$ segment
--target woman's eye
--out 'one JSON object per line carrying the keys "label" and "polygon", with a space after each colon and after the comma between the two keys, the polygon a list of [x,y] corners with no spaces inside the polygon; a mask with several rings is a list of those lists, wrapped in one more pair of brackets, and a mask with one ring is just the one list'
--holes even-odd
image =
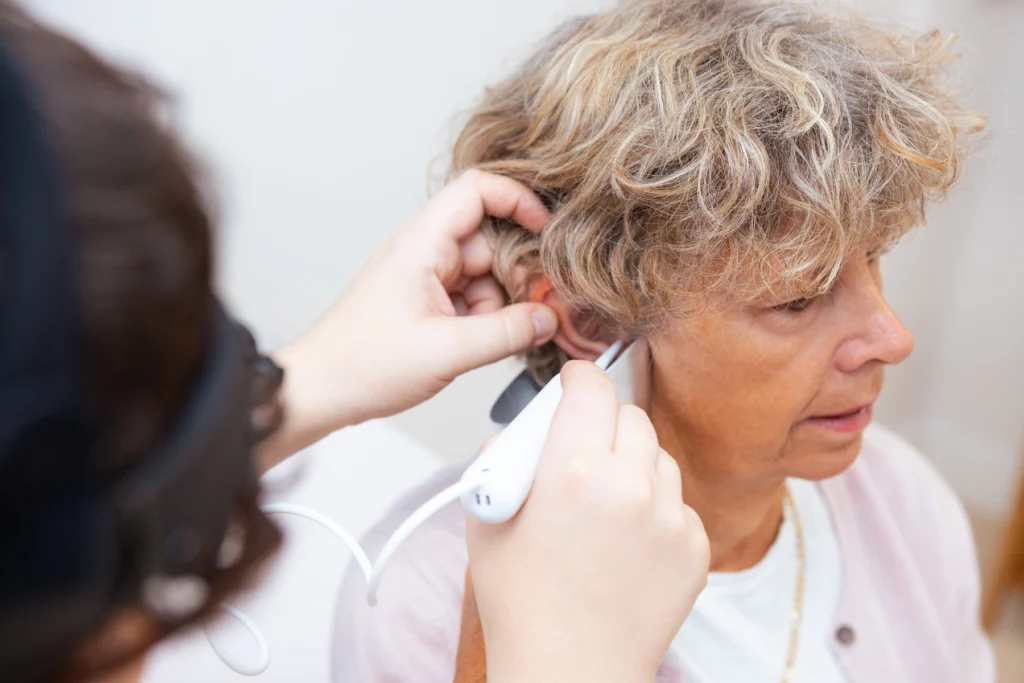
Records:
{"label": "woman's eye", "polygon": [[789,312],[794,313],[806,310],[814,301],[812,298],[799,298],[774,306],[770,307],[770,310],[780,312]]}

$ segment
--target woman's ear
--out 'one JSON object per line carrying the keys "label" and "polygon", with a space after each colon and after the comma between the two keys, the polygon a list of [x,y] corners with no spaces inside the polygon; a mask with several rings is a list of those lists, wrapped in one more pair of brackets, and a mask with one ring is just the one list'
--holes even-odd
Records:
{"label": "woman's ear", "polygon": [[536,303],[542,303],[554,310],[559,320],[559,328],[552,341],[571,358],[594,361],[618,338],[601,320],[600,316],[593,312],[580,311],[572,308],[553,287],[546,276],[541,276],[535,284],[530,299]]}

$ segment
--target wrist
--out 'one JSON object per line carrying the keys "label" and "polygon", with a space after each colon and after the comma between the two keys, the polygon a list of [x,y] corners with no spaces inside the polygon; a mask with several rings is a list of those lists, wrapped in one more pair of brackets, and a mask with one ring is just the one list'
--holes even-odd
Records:
{"label": "wrist", "polygon": [[259,456],[260,471],[264,472],[299,451],[340,429],[362,421],[356,401],[349,397],[347,388],[327,384],[322,365],[316,362],[316,354],[299,340],[273,354],[272,358],[285,372],[279,396],[283,417],[282,425],[261,444]]}
{"label": "wrist", "polygon": [[486,663],[488,683],[605,683],[653,683],[657,674],[639,662],[631,665],[626,662],[608,660],[608,652],[582,651],[580,655],[573,654],[569,648],[558,649],[546,646],[538,649],[528,647],[516,648],[512,642],[514,652],[503,652],[488,642]]}
{"label": "wrist", "polygon": [[645,676],[632,675],[627,677],[614,677],[602,672],[595,674],[591,671],[573,667],[557,666],[547,667],[532,667],[531,671],[508,672],[494,669],[488,664],[487,671],[487,683],[640,683],[655,683],[655,675]]}

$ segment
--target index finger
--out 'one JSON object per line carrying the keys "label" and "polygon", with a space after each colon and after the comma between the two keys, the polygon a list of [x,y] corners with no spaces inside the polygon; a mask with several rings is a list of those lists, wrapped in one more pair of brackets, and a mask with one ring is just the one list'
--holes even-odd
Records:
{"label": "index finger", "polygon": [[413,221],[417,230],[436,238],[443,238],[459,241],[475,232],[486,215],[510,219],[531,232],[540,233],[550,218],[550,213],[536,194],[524,185],[509,178],[479,171],[469,170],[447,186],[427,204],[417,220]]}
{"label": "index finger", "polygon": [[580,361],[571,361],[562,369],[563,395],[553,418],[544,450],[544,458],[562,459],[572,454],[583,452],[590,454],[611,453],[614,447],[619,406],[615,387],[606,373],[592,363]]}

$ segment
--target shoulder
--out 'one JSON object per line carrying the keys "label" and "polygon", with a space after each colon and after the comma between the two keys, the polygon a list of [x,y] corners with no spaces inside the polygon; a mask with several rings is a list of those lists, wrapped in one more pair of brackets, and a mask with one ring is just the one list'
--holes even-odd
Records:
{"label": "shoulder", "polygon": [[[366,683],[413,680],[429,683],[451,680],[458,643],[467,559],[464,519],[461,506],[455,501],[425,522],[401,547],[388,566],[378,592],[378,604],[371,608],[365,600],[366,582],[358,567],[352,564],[343,581],[336,608],[332,655],[333,680]],[[412,512],[432,496],[456,481],[461,472],[447,470],[401,498],[360,542],[370,559],[375,560],[387,539]]]}
{"label": "shoulder", "polygon": [[900,546],[921,570],[921,574],[935,590],[948,593],[975,593],[978,571],[973,536],[967,514],[959,498],[931,462],[907,441],[881,426],[872,426],[865,433],[860,457],[847,472],[822,484],[822,489],[831,506],[835,524],[848,530],[854,528],[859,539],[877,550],[892,543]]}
{"label": "shoulder", "polygon": [[872,425],[864,434],[860,457],[846,475],[852,485],[869,490],[875,496],[884,499],[885,507],[895,516],[907,523],[931,525],[941,521],[952,522],[958,528],[966,525],[967,518],[961,502],[951,487],[934,466],[921,452],[907,441],[885,427]]}
{"label": "shoulder", "polygon": [[[942,647],[961,670],[952,677],[957,680],[995,681],[991,647],[979,624],[980,578],[972,531],[966,511],[950,486],[927,459],[906,441],[884,428],[874,427],[865,433],[860,457],[847,472],[820,485],[832,508],[833,522],[842,543],[844,561],[875,575],[867,590],[887,601],[886,614],[900,614],[898,606],[891,603],[906,596],[914,617],[906,616],[914,625],[931,625],[931,631],[947,634]],[[920,602],[922,594],[927,596],[931,605]]]}

